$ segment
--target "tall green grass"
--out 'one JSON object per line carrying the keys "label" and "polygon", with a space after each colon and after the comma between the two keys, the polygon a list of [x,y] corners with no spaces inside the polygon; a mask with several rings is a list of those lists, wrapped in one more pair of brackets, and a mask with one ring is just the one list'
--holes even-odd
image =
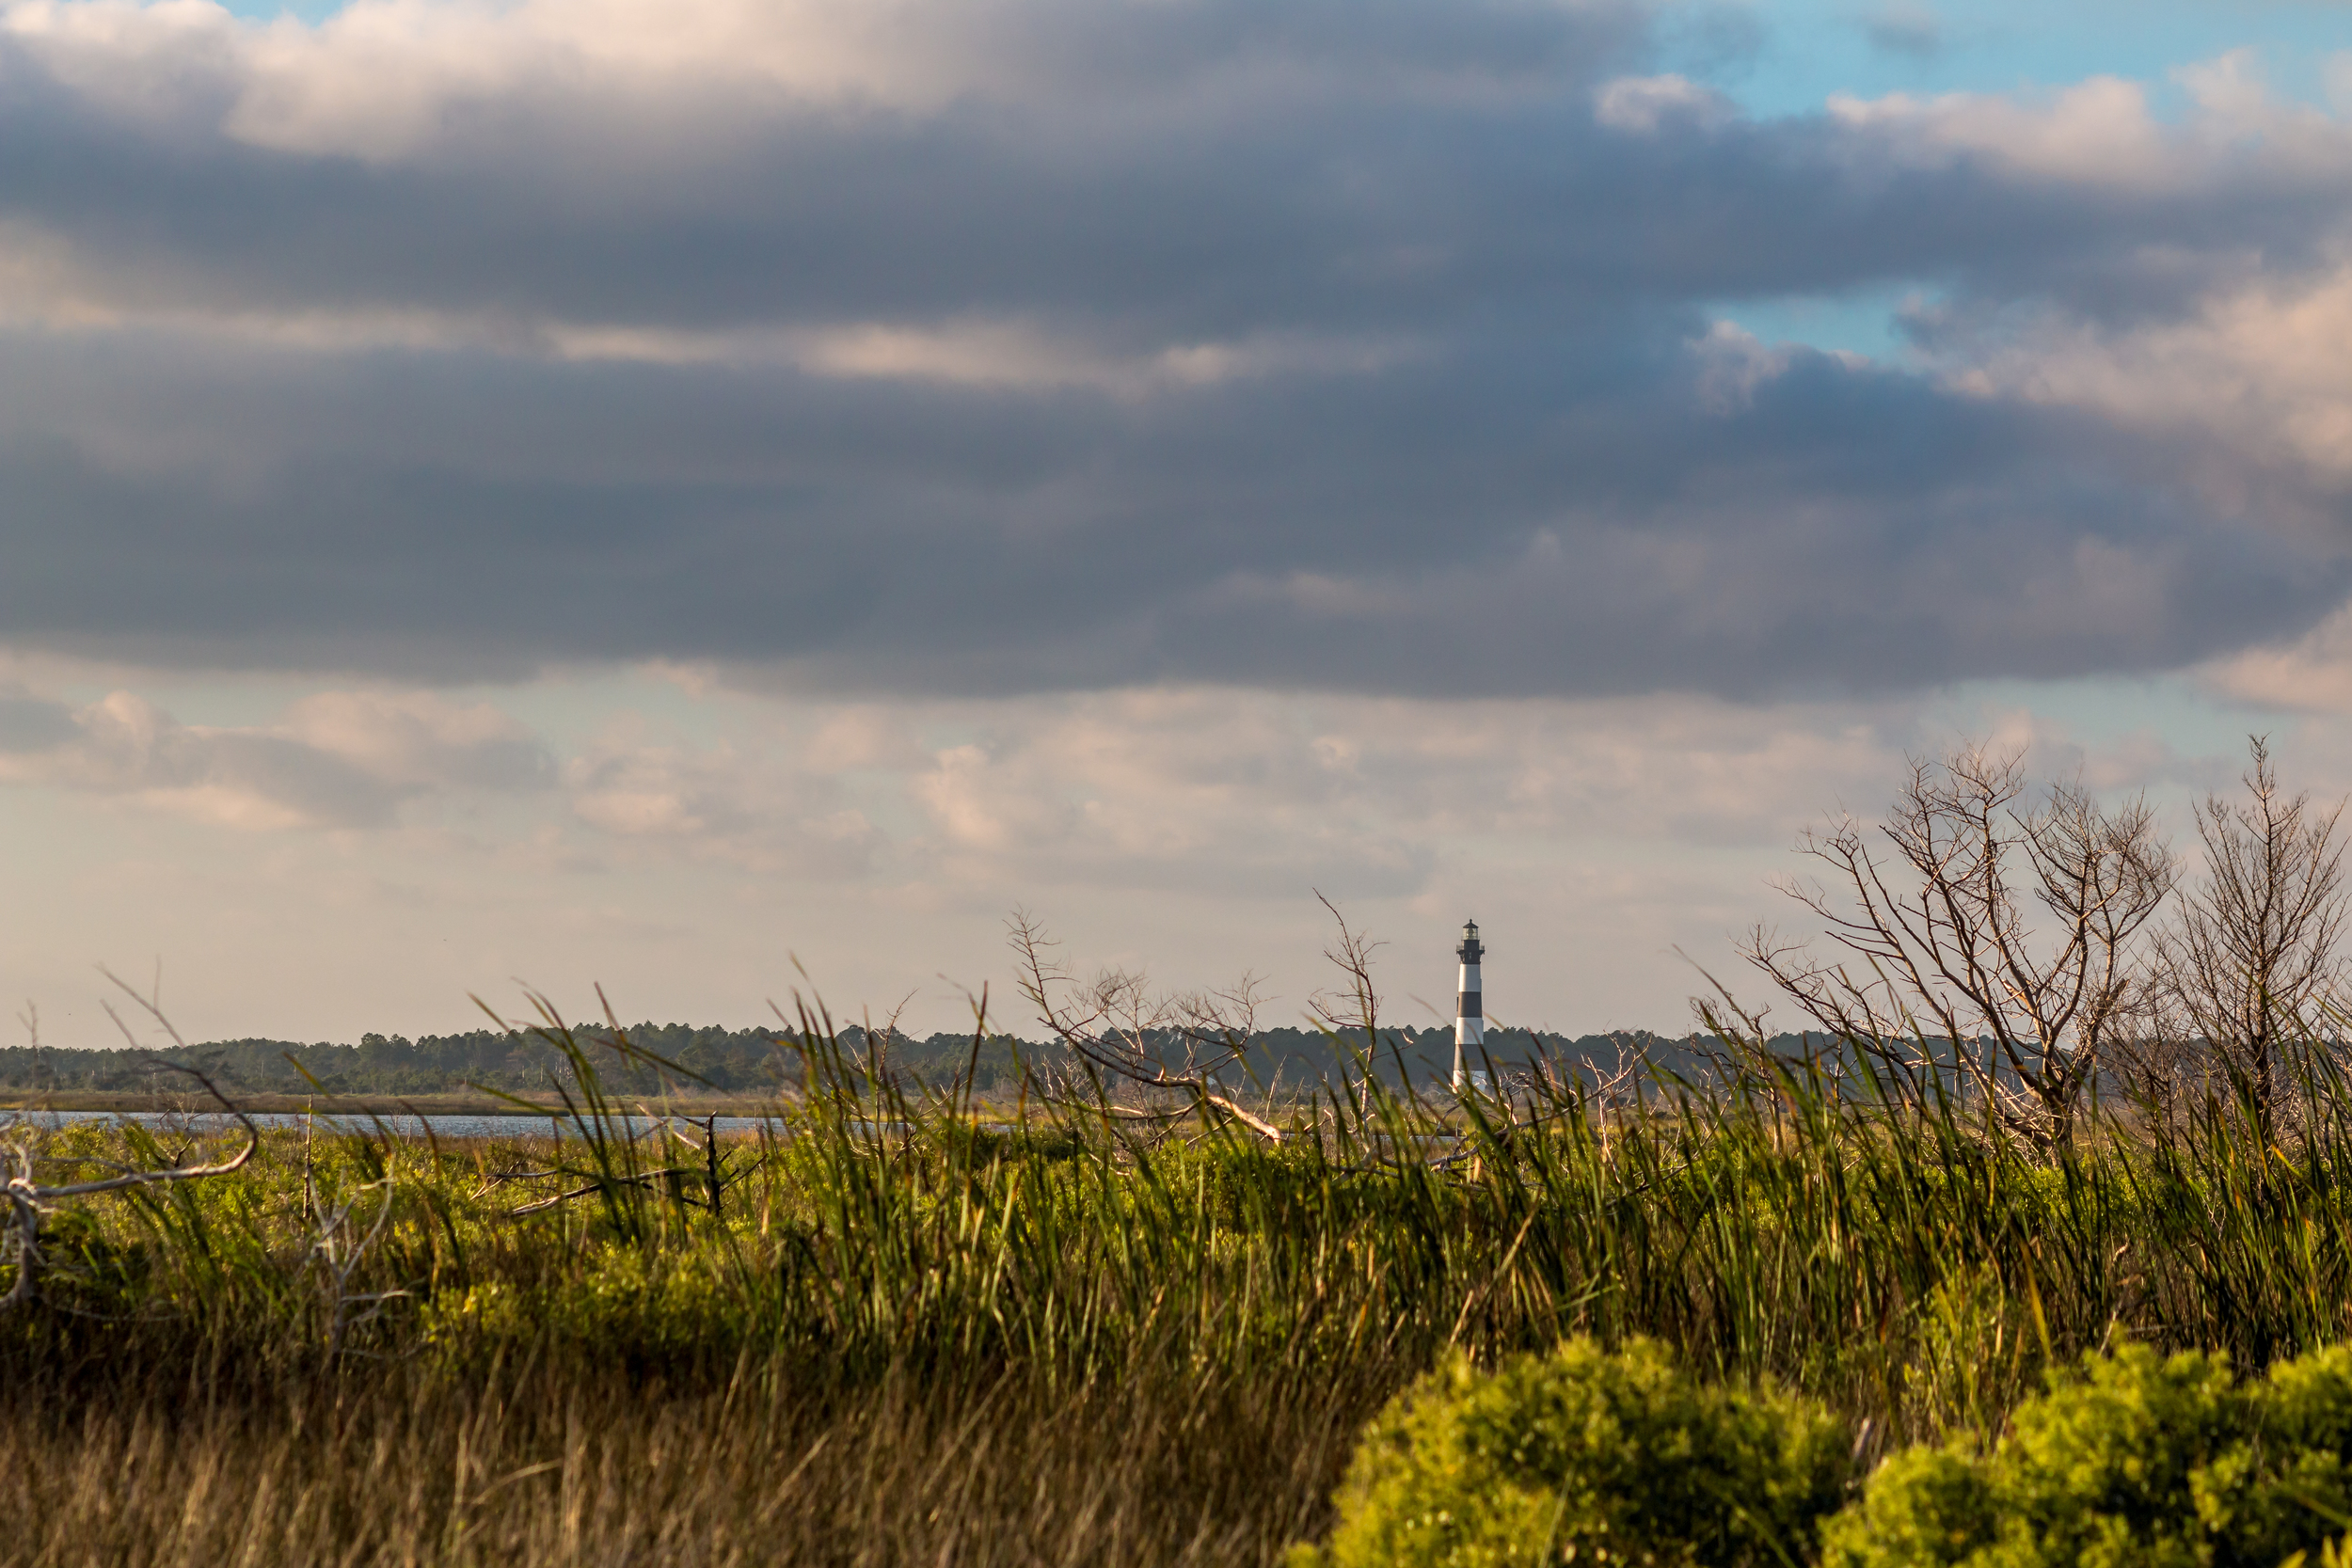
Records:
{"label": "tall green grass", "polygon": [[[1707,1085],[1651,1078],[1605,1102],[1576,1074],[1542,1075],[1498,1096],[1428,1101],[1364,1078],[1261,1110],[1279,1141],[1203,1101],[1139,1106],[1100,1083],[981,1109],[962,1091],[911,1089],[850,1057],[819,1014],[786,1034],[800,1083],[755,1137],[726,1142],[682,1123],[636,1138],[590,1044],[548,1020],[568,1064],[568,1133],[464,1143],[277,1132],[234,1177],[111,1196],[50,1218],[40,1304],[0,1319],[0,1509],[31,1524],[0,1542],[7,1561],[1253,1561],[1319,1530],[1357,1425],[1453,1347],[1482,1360],[1576,1335],[1657,1338],[1716,1378],[1788,1384],[1867,1423],[1866,1448],[1999,1423],[2046,1364],[2123,1338],[2227,1351],[2247,1366],[2352,1336],[2352,1148],[2328,1059],[2313,1054],[2296,1137],[2265,1143],[2243,1107],[2219,1100],[2165,1113],[2111,1104],[2060,1161],[2007,1143],[1958,1099],[1899,1112],[1865,1080],[1746,1053]],[[83,1126],[28,1135],[45,1178],[172,1155],[139,1133]]]}

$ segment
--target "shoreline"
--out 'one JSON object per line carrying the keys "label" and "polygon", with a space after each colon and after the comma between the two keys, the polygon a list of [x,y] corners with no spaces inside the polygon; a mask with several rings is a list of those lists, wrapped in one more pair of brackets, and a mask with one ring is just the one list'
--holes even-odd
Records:
{"label": "shoreline", "polygon": [[[472,1094],[433,1093],[406,1096],[374,1094],[316,1095],[263,1093],[229,1097],[240,1110],[268,1114],[317,1113],[333,1116],[438,1116],[505,1117],[526,1123],[565,1117],[568,1113],[560,1102],[521,1095],[545,1108],[528,1111],[508,1101]],[[92,1112],[221,1114],[217,1103],[203,1096],[120,1091],[79,1090],[42,1091],[0,1089],[0,1115],[15,1112]],[[772,1096],[680,1098],[663,1101],[614,1099],[615,1108],[634,1115],[642,1110],[681,1117],[756,1117],[781,1109]]]}

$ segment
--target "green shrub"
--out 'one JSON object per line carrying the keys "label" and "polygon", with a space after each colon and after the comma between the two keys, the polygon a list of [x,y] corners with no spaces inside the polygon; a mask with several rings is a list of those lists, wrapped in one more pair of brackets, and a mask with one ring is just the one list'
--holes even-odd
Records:
{"label": "green shrub", "polygon": [[1486,1377],[1457,1357],[1398,1398],[1367,1428],[1340,1495],[1341,1525],[1326,1549],[1299,1548],[1293,1563],[1338,1568],[1486,1568],[1569,1561],[1740,1568],[1810,1560],[1817,1521],[1839,1502],[1848,1465],[1847,1436],[1823,1407],[1788,1396],[1706,1386],[1653,1342],[1638,1339],[1613,1354],[1581,1338],[1545,1355],[1516,1358]]}
{"label": "green shrub", "polygon": [[2352,1348],[2336,1347],[2279,1365],[2261,1382],[2233,1383],[2223,1359],[2192,1353],[2162,1358],[2145,1347],[2129,1346],[2111,1357],[2092,1356],[2017,1410],[2010,1431],[1988,1455],[1964,1442],[1899,1453],[1871,1476],[1863,1498],[1823,1530],[1826,1568],[2169,1568],[2173,1565],[2274,1568],[2292,1553],[2318,1549],[2352,1509]]}

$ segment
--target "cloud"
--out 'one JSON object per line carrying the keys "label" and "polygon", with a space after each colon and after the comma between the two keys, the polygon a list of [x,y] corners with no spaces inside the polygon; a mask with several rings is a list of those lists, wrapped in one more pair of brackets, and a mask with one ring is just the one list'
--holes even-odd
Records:
{"label": "cloud", "polygon": [[282,728],[287,737],[342,760],[393,786],[523,791],[547,787],[553,783],[553,764],[544,748],[521,723],[486,703],[461,706],[429,693],[326,692],[308,696],[291,706]]}
{"label": "cloud", "polygon": [[[262,725],[192,725],[129,689],[77,708],[21,689],[0,704],[0,784],[103,799],[233,830],[303,836],[323,828],[475,863],[602,876],[693,866],[780,889],[816,885],[846,896],[949,899],[1000,913],[1006,888],[1288,901],[1315,887],[1345,899],[1419,900],[1525,859],[1775,852],[1838,801],[1867,811],[1899,780],[1906,756],[1947,739],[1908,703],[1813,702],[1763,706],[1707,697],[1453,699],[1274,693],[1195,685],[1093,693],[867,704],[715,701],[694,728],[719,727],[725,738],[695,742],[625,711],[561,760],[500,705],[383,689],[311,693]],[[2192,777],[2192,764],[2139,736],[2090,746],[2028,709],[1979,714],[1976,728],[1997,744],[2029,745],[2043,771],[2081,770],[2101,789],[2153,788]]]}
{"label": "cloud", "polygon": [[2352,609],[2341,610],[2301,637],[2247,650],[2218,661],[2202,674],[2209,687],[2225,695],[2269,710],[2339,716],[2352,715]]}
{"label": "cloud", "polygon": [[70,707],[21,690],[0,689],[0,755],[20,755],[44,752],[71,741],[80,733]]}
{"label": "cloud", "polygon": [[1286,900],[1311,887],[1343,898],[1407,899],[1462,880],[1494,845],[1515,845],[1540,860],[1574,844],[1585,855],[1597,844],[1780,846],[1841,791],[1876,793],[1899,771],[1907,721],[1846,707],[1762,709],[1702,699],[1452,702],[1357,697],[1285,698],[1218,689],[1188,689],[959,705],[954,711],[977,737],[940,749],[905,782],[925,820],[893,853],[909,874],[991,888],[1104,887]]}
{"label": "cloud", "polygon": [[552,766],[542,749],[513,721],[485,705],[463,709],[429,694],[317,693],[295,704],[279,725],[245,727],[188,726],[136,692],[119,690],[81,709],[24,695],[0,701],[0,783],[122,798],[142,806],[239,829],[364,828],[389,825],[403,801],[427,793],[458,789],[528,791],[552,783]]}
{"label": "cloud", "polygon": [[1598,124],[1613,130],[1651,135],[1676,120],[1708,129],[1722,124],[1734,118],[1731,103],[1724,95],[1674,73],[1651,77],[1622,77],[1605,83],[1595,95],[1595,118]]}
{"label": "cloud", "polygon": [[1906,55],[1922,60],[1932,59],[1943,52],[1946,42],[1941,19],[1932,8],[1918,4],[1893,4],[1883,7],[1862,19],[1862,31],[1874,50]]}
{"label": "cloud", "polygon": [[774,757],[725,745],[697,751],[616,736],[600,743],[564,766],[564,789],[575,818],[612,839],[768,875],[822,881],[854,878],[870,869],[879,836],[865,816],[843,800],[821,775],[779,765]]}
{"label": "cloud", "polygon": [[[1443,1005],[1454,931],[1471,913],[1492,933],[1497,1012],[1516,1022],[1677,1027],[1695,979],[1677,948],[1722,971],[1728,939],[1758,919],[1790,918],[1766,879],[1794,869],[1793,837],[1840,806],[1873,819],[1903,777],[1906,753],[1933,752],[1957,726],[1999,742],[2030,741],[2038,773],[2077,769],[2096,786],[2176,802],[2183,789],[2229,784],[2243,763],[2234,735],[2171,746],[2111,715],[2112,686],[2089,731],[2008,699],[1931,715],[1913,700],[1749,704],[1702,696],[1484,699],[1278,694],[1219,686],[859,705],[693,697],[594,675],[484,703],[444,703],[380,687],[291,705],[261,724],[192,725],[131,691],[80,708],[15,691],[39,715],[0,757],[14,814],[47,830],[22,847],[42,896],[0,946],[12,990],[39,997],[66,1042],[89,960],[166,957],[182,1025],[198,1034],[353,1038],[365,1028],[465,1027],[467,993],[506,997],[516,974],[583,997],[595,979],[630,1014],[750,1021],[801,982],[786,959],[796,954],[838,1006],[930,989],[919,1028],[969,1024],[947,975],[1009,996],[1001,920],[1018,901],[1071,940],[1073,960],[1141,963],[1173,984],[1219,983],[1247,966],[1267,974],[1285,1022],[1327,977],[1319,888],[1380,938],[1394,1015],[1422,1022],[1414,995]],[[513,736],[490,715],[608,713],[634,703],[648,711],[564,748],[551,788],[469,756]],[[2332,793],[2349,774],[2340,740],[2296,733],[2278,747],[2291,781]]]}
{"label": "cloud", "polygon": [[2332,501],[2352,485],[2352,263],[2336,261],[2306,273],[2249,278],[2215,289],[2174,318],[2110,325],[2061,320],[1962,350],[1961,384],[1987,395],[2089,409],[2121,424],[2217,445],[2235,455],[2237,471],[2249,477],[2305,472],[2313,496]]}
{"label": "cloud", "polygon": [[[120,661],[465,683],[603,660],[691,662],[755,689],[826,694],[999,694],[1186,683],[1455,696],[1873,693],[1982,677],[2178,669],[2313,626],[2351,592],[2325,356],[2277,378],[2330,293],[2352,184],[2352,135],[2340,119],[2276,99],[2239,56],[2185,71],[2189,114],[2157,117],[2143,84],[2100,78],[2037,94],[1836,100],[1820,114],[1755,120],[1662,60],[1645,13],[1614,3],[1250,7],[1228,0],[1108,8],[1059,0],[874,6],[359,0],[323,24],[246,22],[199,1],[25,0],[0,12],[0,619],[14,648]],[[1738,341],[1710,315],[1716,301],[1931,285],[1905,365]],[[385,787],[422,787],[385,756],[349,765]]]}

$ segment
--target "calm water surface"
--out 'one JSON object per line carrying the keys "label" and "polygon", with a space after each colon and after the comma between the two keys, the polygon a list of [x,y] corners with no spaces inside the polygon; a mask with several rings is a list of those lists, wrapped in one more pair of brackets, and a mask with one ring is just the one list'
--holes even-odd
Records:
{"label": "calm water surface", "polygon": [[[250,1117],[261,1128],[301,1128],[308,1124],[326,1133],[386,1132],[402,1137],[501,1137],[578,1135],[558,1118],[496,1114],[388,1115],[378,1117],[349,1114],[256,1112]],[[234,1119],[215,1112],[187,1117],[167,1112],[79,1111],[29,1111],[20,1114],[24,1124],[53,1128],[91,1122],[128,1123],[159,1130],[185,1128],[207,1132],[235,1127]],[[761,1117],[720,1116],[715,1128],[721,1135],[752,1132],[763,1124]],[[660,1131],[663,1119],[633,1116],[613,1118],[639,1138]],[[690,1135],[704,1128],[702,1119],[667,1118],[670,1125]]]}

